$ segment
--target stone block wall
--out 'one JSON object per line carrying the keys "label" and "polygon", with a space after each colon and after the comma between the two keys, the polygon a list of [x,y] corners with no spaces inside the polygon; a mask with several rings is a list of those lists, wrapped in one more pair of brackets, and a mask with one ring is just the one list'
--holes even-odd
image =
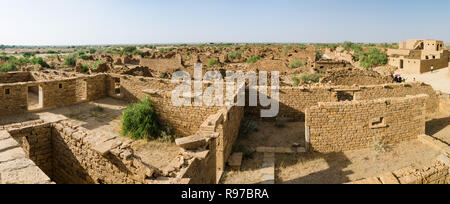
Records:
{"label": "stone block wall", "polygon": [[107,96],[107,79],[106,81],[107,75],[103,74],[98,74],[96,75],[92,75],[81,79],[85,80],[87,88],[86,89],[87,92],[86,95],[88,101],[96,100]]}
{"label": "stone block wall", "polygon": [[[347,184],[450,184],[450,168],[447,163],[446,165],[440,158],[431,164],[419,169],[411,167],[402,168],[393,172],[386,173],[378,177],[364,179],[353,182]],[[447,161],[450,159],[447,157],[442,157]]]}
{"label": "stone block wall", "polygon": [[356,100],[372,100],[381,98],[398,97],[404,97],[410,95],[426,94],[430,96],[429,97],[426,102],[426,107],[427,113],[431,114],[439,111],[439,100],[438,96],[432,86],[417,82],[416,83],[396,84],[390,84],[370,86],[361,86],[359,91],[356,92],[354,98]]}
{"label": "stone block wall", "polygon": [[194,134],[198,131],[200,126],[209,116],[218,112],[223,107],[193,106],[189,106],[177,107],[173,106],[171,99],[172,91],[179,85],[170,83],[170,80],[151,78],[127,76],[121,76],[121,93],[124,99],[131,102],[136,102],[148,97],[152,100],[163,124],[169,126],[177,136],[185,137]]}
{"label": "stone block wall", "polygon": [[0,84],[7,83],[12,83],[23,82],[34,81],[34,80],[29,72],[1,72],[0,75]]}
{"label": "stone block wall", "polygon": [[28,89],[26,83],[17,83],[15,84],[0,84],[0,115],[14,114],[26,112],[28,109],[27,95]]}
{"label": "stone block wall", "polygon": [[313,106],[306,111],[306,125],[309,130],[309,136],[306,142],[310,144],[311,150],[319,152],[338,152],[366,148],[374,144],[375,139],[382,139],[385,143],[392,144],[416,138],[420,135],[425,133],[425,105],[430,96],[425,95],[418,95],[402,98],[390,98],[367,101],[361,101],[321,103],[317,106]]}
{"label": "stone block wall", "polygon": [[86,129],[75,125],[69,121],[62,121],[54,123],[31,123],[28,125],[20,127],[10,126],[0,132],[8,133],[14,139],[21,154],[11,153],[14,158],[23,154],[22,158],[31,159],[36,169],[40,169],[55,182],[59,184],[135,184],[154,183],[157,177],[161,175],[161,171],[144,163],[135,155],[131,145],[132,141],[130,140],[101,135],[90,135]]}
{"label": "stone block wall", "polygon": [[218,136],[216,140],[216,157],[217,163],[216,167],[218,172],[224,171],[226,163],[228,159],[232,152],[233,146],[238,137],[240,129],[241,123],[244,117],[244,107],[233,106],[221,109],[217,114],[212,115],[201,125],[200,130],[203,131],[208,131],[217,133]]}
{"label": "stone block wall", "polygon": [[43,101],[41,109],[48,109],[72,105],[80,102],[96,100],[107,96],[106,74],[100,74],[88,76],[78,77],[37,81],[33,81],[13,83],[0,84],[0,98],[2,102],[0,105],[0,115],[15,114],[28,112],[28,87],[40,87],[35,89],[36,90],[42,89],[42,95]]}
{"label": "stone block wall", "polygon": [[83,184],[85,183],[90,184],[120,184],[149,183],[158,170],[143,163],[140,159],[135,156],[130,146],[131,141],[123,141],[118,138],[108,136],[88,135],[86,130],[80,127],[75,126],[69,122],[64,121],[53,125],[52,136],[54,167],[54,171],[53,178],[56,183]]}
{"label": "stone block wall", "polygon": [[51,136],[51,124],[47,123],[42,124],[25,126],[18,128],[13,128],[8,131],[12,137],[16,139],[22,147],[25,152],[26,156],[33,161],[36,165],[40,167],[43,172],[50,177],[54,176],[53,175],[52,145]]}

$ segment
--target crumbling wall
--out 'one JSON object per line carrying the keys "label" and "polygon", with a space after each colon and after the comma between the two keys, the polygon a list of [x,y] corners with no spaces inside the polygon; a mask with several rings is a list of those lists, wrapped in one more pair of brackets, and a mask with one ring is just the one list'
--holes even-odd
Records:
{"label": "crumbling wall", "polygon": [[0,84],[7,83],[12,83],[23,82],[34,81],[34,80],[29,72],[0,72]]}
{"label": "crumbling wall", "polygon": [[364,179],[353,182],[347,184],[450,184],[450,168],[448,162],[450,161],[447,156],[441,155],[438,159],[431,164],[419,169],[411,167],[402,168],[393,172],[386,173],[378,177]]}
{"label": "crumbling wall", "polygon": [[392,144],[416,138],[420,135],[425,133],[425,104],[429,97],[426,95],[418,95],[404,98],[390,98],[367,101],[335,102],[333,103],[319,103],[319,105],[309,108],[306,112],[306,125],[308,134],[306,139],[313,151],[324,152],[336,152],[366,148],[374,144],[375,139],[383,140],[385,143]]}
{"label": "crumbling wall", "polygon": [[42,123],[38,121],[36,122],[27,124],[23,127],[11,126],[5,128],[14,139],[20,142],[21,149],[24,158],[30,159],[50,177],[55,182],[59,184],[132,184],[137,183],[141,184],[154,182],[157,176],[161,174],[159,170],[144,163],[135,155],[131,146],[131,140],[122,139],[111,136],[97,135],[90,135],[86,129],[75,125],[69,121],[65,121],[54,123]]}
{"label": "crumbling wall", "polygon": [[348,86],[359,85],[377,85],[381,84],[392,83],[393,79],[390,77],[383,76],[377,72],[353,68],[345,68],[343,69],[334,69],[327,72],[325,76],[321,79],[320,83],[329,83],[333,85],[344,85]]}
{"label": "crumbling wall", "polygon": [[87,183],[104,184],[120,184],[149,183],[156,174],[158,170],[145,164],[138,158],[134,154],[130,146],[131,141],[123,141],[118,138],[110,136],[88,135],[87,131],[68,122],[63,121],[55,124],[52,130],[52,136],[54,167],[53,179],[58,183],[81,184]]}
{"label": "crumbling wall", "polygon": [[232,106],[233,107],[228,107],[221,110],[216,114],[212,115],[201,125],[200,130],[214,132],[218,134],[216,146],[216,157],[217,163],[216,167],[218,172],[223,172],[227,161],[232,152],[233,146],[239,134],[241,123],[243,119],[244,115],[244,107]]}
{"label": "crumbling wall", "polygon": [[417,82],[412,83],[400,84],[390,84],[371,86],[361,86],[359,91],[355,92],[354,100],[372,100],[380,98],[400,97],[404,97],[409,95],[413,95],[424,94],[428,95],[429,97],[426,101],[426,107],[427,113],[431,114],[439,111],[439,100],[438,96],[432,86]]}

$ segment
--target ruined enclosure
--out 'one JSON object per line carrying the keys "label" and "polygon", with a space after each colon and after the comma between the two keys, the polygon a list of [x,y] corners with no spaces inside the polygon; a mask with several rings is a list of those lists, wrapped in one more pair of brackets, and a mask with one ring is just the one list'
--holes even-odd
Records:
{"label": "ruined enclosure", "polygon": [[[214,107],[176,107],[172,105],[171,94],[178,84],[173,84],[169,79],[149,77],[150,68],[134,67],[124,74],[102,73],[87,75],[61,71],[25,72],[0,74],[0,88],[1,92],[0,117],[10,118],[20,113],[44,120],[31,124],[25,122],[11,126],[9,122],[2,122],[0,128],[7,139],[13,138],[17,142],[6,151],[0,150],[0,158],[12,148],[18,152],[23,151],[21,158],[10,158],[0,161],[0,178],[13,173],[18,174],[17,159],[23,160],[42,180],[32,182],[45,183],[192,183],[196,184],[225,182],[234,180],[229,170],[239,161],[243,162],[244,174],[256,175],[255,183],[298,183],[315,181],[329,172],[344,173],[333,182],[350,182],[368,174],[345,174],[345,167],[337,165],[335,161],[341,161],[351,167],[350,162],[361,162],[361,157],[347,155],[357,154],[348,151],[363,151],[371,146],[378,137],[393,145],[408,143],[416,140],[426,133],[426,117],[439,111],[439,99],[432,87],[421,83],[389,84],[387,79],[370,72],[360,72],[356,70],[345,68],[325,77],[331,83],[296,87],[280,86],[280,112],[276,118],[261,119],[260,112],[271,107],[234,106]],[[119,118],[125,106],[141,100],[146,97],[150,98],[154,104],[163,126],[168,128],[178,139],[173,146],[157,143],[140,145],[120,135],[118,128]],[[305,175],[305,169],[294,164],[296,159],[302,157],[323,160],[336,169],[325,169]],[[242,87],[246,89],[247,97],[252,88],[261,95],[264,87]],[[242,132],[256,127],[260,130],[243,136]],[[106,97],[122,101],[118,104],[110,100],[92,102]],[[416,163],[421,164],[429,157],[417,159]],[[17,179],[6,181],[13,183],[27,182]],[[428,150],[427,155],[435,156],[436,152]],[[286,175],[303,176],[293,179]],[[171,150],[161,151],[157,148],[166,148]],[[407,152],[413,155],[420,155],[415,152]],[[204,89],[211,84],[205,82]],[[405,158],[402,164],[409,163]]]}

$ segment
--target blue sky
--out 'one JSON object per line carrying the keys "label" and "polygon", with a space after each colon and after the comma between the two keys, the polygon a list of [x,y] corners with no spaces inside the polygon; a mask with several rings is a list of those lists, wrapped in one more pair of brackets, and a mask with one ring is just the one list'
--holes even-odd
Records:
{"label": "blue sky", "polygon": [[450,41],[450,1],[446,0],[279,0],[0,0],[0,44],[17,45],[75,45],[98,44],[135,44],[168,43],[238,42],[338,42],[349,41],[360,42],[393,42],[413,38],[429,38]]}

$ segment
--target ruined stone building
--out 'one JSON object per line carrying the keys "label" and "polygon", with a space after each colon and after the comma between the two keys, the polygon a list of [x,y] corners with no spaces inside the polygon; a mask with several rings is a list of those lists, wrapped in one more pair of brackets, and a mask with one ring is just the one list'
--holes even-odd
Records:
{"label": "ruined stone building", "polygon": [[408,40],[405,42],[399,42],[399,49],[388,49],[387,53],[389,57],[389,65],[397,67],[404,70],[406,73],[417,74],[429,72],[431,71],[431,67],[434,67],[434,70],[440,69],[448,67],[450,60],[450,51],[445,49],[443,41],[431,40]]}
{"label": "ruined stone building", "polygon": [[[176,143],[181,151],[176,157],[166,158],[171,163],[166,167],[160,168],[144,162],[135,152],[130,139],[116,136],[92,133],[69,118],[46,119],[6,122],[0,123],[0,183],[56,183],[119,184],[126,183],[149,184],[166,183],[189,184],[214,184],[220,179],[239,133],[241,123],[245,115],[259,117],[261,110],[268,107],[242,107],[236,106],[214,107],[174,107],[171,102],[171,93],[177,85],[166,79],[130,75],[104,74],[85,75],[59,71],[46,71],[44,72],[13,72],[0,74],[0,117],[46,110],[95,100],[106,97],[111,97],[132,103],[148,97],[153,101],[162,123],[171,127],[179,138]],[[280,87],[280,111],[278,117],[304,122],[305,133],[303,151],[313,151],[323,153],[347,151],[368,148],[376,137],[380,137],[390,144],[394,144],[414,139],[425,133],[426,115],[437,112],[439,108],[439,98],[431,86],[420,83],[406,83],[402,84],[392,84],[344,86],[321,86]],[[248,91],[252,87],[239,87]]]}

